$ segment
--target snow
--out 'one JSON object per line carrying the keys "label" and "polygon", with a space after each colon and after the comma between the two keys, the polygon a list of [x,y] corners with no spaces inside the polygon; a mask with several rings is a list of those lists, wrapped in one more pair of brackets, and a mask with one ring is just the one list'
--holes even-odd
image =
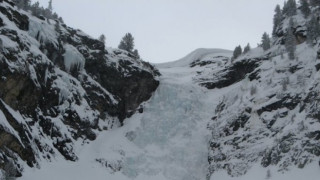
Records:
{"label": "snow", "polygon": [[183,58],[182,58],[178,60],[166,63],[157,64],[157,67],[161,68],[174,67],[183,67],[188,66],[193,62],[196,60],[201,59],[205,59],[211,55],[218,56],[222,56],[231,57],[232,55],[232,51],[228,50],[220,49],[212,49],[200,48],[195,50]]}
{"label": "snow", "polygon": [[3,48],[12,49],[14,50],[18,48],[18,44],[10,39],[6,36],[2,35],[0,35],[0,40],[1,38]]}

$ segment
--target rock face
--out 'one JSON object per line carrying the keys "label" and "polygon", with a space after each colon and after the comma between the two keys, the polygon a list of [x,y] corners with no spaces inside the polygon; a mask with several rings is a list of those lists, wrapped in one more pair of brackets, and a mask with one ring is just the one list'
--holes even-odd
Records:
{"label": "rock face", "polygon": [[9,161],[14,163],[16,169],[20,172],[25,163],[30,166],[36,165],[39,159],[50,159],[58,153],[62,154],[68,160],[76,161],[77,157],[74,151],[74,143],[78,141],[94,140],[98,131],[121,125],[124,119],[131,116],[143,101],[148,100],[159,85],[157,78],[160,74],[154,67],[147,63],[137,59],[128,52],[116,49],[106,49],[103,43],[90,37],[82,32],[50,19],[43,19],[36,17],[25,11],[19,10],[8,0],[0,0],[0,7],[0,130],[0,168],[4,167]]}
{"label": "rock face", "polygon": [[[309,19],[305,19],[300,12],[293,18],[295,23],[294,30],[297,39],[296,60],[289,60],[284,46],[285,36],[287,32],[287,25],[290,18],[286,17],[278,29],[271,49],[264,51],[259,48],[253,49],[247,54],[241,56],[233,62],[210,72],[206,71],[200,71],[195,81],[209,89],[222,89],[223,92],[208,127],[212,134],[209,144],[209,153],[208,160],[210,164],[209,168],[208,179],[217,171],[225,171],[231,176],[237,177],[246,174],[253,166],[260,164],[266,168],[273,166],[277,171],[284,172],[295,167],[302,168],[311,163],[318,160],[320,155],[319,136],[320,121],[319,114],[319,95],[320,91],[319,80],[319,60],[318,53],[320,48],[319,43],[310,46],[305,42],[306,34],[306,25]],[[319,10],[313,9],[314,13]]]}

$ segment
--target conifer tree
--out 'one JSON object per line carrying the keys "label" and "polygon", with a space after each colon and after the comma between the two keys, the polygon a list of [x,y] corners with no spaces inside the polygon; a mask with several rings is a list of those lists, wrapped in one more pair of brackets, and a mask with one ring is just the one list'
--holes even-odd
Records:
{"label": "conifer tree", "polygon": [[105,45],[106,38],[104,34],[101,34],[99,37],[99,41],[103,42]]}
{"label": "conifer tree", "polygon": [[118,47],[120,49],[127,50],[125,51],[131,52],[133,51],[134,45],[134,39],[132,35],[130,34],[132,33],[126,33],[126,34],[122,39]]}
{"label": "conifer tree", "polygon": [[305,18],[306,18],[310,15],[311,11],[309,7],[309,4],[307,0],[300,0],[301,7],[301,11],[303,14]]}
{"label": "conifer tree", "polygon": [[283,9],[283,14],[285,14],[290,17],[291,16],[292,16],[296,15],[297,11],[297,5],[295,0],[287,0],[289,1],[285,2]]}
{"label": "conifer tree", "polygon": [[236,47],[233,53],[233,59],[235,59],[239,57],[242,53],[242,49],[240,45]]}
{"label": "conifer tree", "polygon": [[265,51],[269,49],[270,49],[271,45],[271,42],[270,37],[265,31],[262,37],[261,44],[260,46],[264,49],[262,50],[266,50]]}
{"label": "conifer tree", "polygon": [[48,5],[48,9],[52,12],[53,11],[52,0],[49,0]]}
{"label": "conifer tree", "polygon": [[244,51],[243,49],[243,54],[244,54],[248,53],[251,49],[249,42],[246,47],[245,45]]}
{"label": "conifer tree", "polygon": [[48,7],[43,11],[43,15],[47,18],[52,19],[53,18],[53,14],[52,10],[53,12],[52,0],[49,0],[48,5]]}
{"label": "conifer tree", "polygon": [[281,10],[280,5],[277,5],[275,9],[275,14],[273,20],[273,29],[272,34],[274,38],[276,35],[277,28],[278,28],[283,18],[283,15]]}
{"label": "conifer tree", "polygon": [[140,59],[140,57],[139,53],[137,49],[136,48],[133,52],[133,54],[135,57],[135,59]]}
{"label": "conifer tree", "polygon": [[288,25],[287,33],[285,39],[285,46],[288,53],[288,56],[290,60],[294,60],[295,58],[296,42],[296,38],[293,31],[294,23],[292,17],[289,22],[289,27]]}
{"label": "conifer tree", "polygon": [[316,17],[313,15],[312,15],[311,19],[307,25],[307,42],[312,45],[315,40],[317,40],[317,39],[320,35],[320,24]]}
{"label": "conifer tree", "polygon": [[32,5],[31,8],[32,14],[35,16],[39,16],[41,14],[41,10],[39,2],[38,1]]}
{"label": "conifer tree", "polygon": [[287,14],[288,10],[288,8],[287,1],[284,1],[283,10],[282,8],[282,13],[283,15]]}

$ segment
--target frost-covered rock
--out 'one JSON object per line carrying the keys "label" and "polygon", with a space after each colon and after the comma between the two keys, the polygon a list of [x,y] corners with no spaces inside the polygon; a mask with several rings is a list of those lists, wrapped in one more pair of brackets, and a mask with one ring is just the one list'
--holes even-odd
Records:
{"label": "frost-covered rock", "polygon": [[133,58],[131,54],[115,49],[105,49],[104,44],[80,31],[71,28],[54,20],[48,19],[40,19],[27,12],[20,10],[9,0],[0,0],[0,7],[0,121],[0,167],[9,162],[14,162],[15,167],[20,173],[25,166],[37,166],[39,161],[46,160],[61,156],[68,160],[77,161],[76,144],[89,140],[94,140],[99,131],[121,125],[123,120],[133,114],[142,102],[148,100],[159,83],[155,78],[158,74],[157,70],[147,63]]}
{"label": "frost-covered rock", "polygon": [[[285,18],[277,31],[274,43],[270,50],[263,52],[257,49],[252,49],[249,53],[238,58],[231,64],[219,69],[215,69],[213,74],[199,72],[198,82],[208,88],[220,88],[226,92],[221,97],[208,128],[212,131],[212,137],[209,143],[209,176],[215,177],[215,173],[225,171],[231,176],[237,177],[242,176],[251,171],[252,167],[258,163],[264,168],[272,168],[285,174],[287,170],[298,168],[304,168],[312,163],[319,163],[319,139],[317,135],[320,124],[318,113],[319,105],[317,96],[320,92],[319,83],[318,52],[320,48],[318,44],[314,46],[309,45],[305,42],[306,36],[306,25],[309,19],[305,19],[300,13],[293,17],[295,24],[294,30],[297,41],[296,60],[289,60],[287,53],[284,49],[283,44],[289,21],[289,17]],[[238,68],[240,63],[245,68]],[[314,14],[319,10],[314,9]]]}

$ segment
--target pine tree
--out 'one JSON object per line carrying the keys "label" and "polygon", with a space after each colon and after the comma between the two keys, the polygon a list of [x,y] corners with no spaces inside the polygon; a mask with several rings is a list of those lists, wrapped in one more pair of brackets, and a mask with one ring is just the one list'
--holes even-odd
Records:
{"label": "pine tree", "polygon": [[35,16],[39,16],[41,14],[41,10],[39,2],[38,1],[32,5],[31,8],[32,14]]}
{"label": "pine tree", "polygon": [[287,33],[285,39],[285,46],[288,53],[289,58],[290,60],[294,60],[295,58],[296,42],[296,38],[293,31],[294,23],[292,17],[289,22],[289,28],[288,26]]}
{"label": "pine tree", "polygon": [[273,30],[272,34],[274,38],[276,36],[276,32],[283,18],[283,15],[281,10],[280,5],[277,5],[275,9],[275,14],[273,20]]}
{"label": "pine tree", "polygon": [[126,33],[126,34],[122,39],[118,47],[120,49],[127,50],[125,51],[131,52],[133,51],[134,45],[134,39],[132,35],[130,34],[132,33]]}
{"label": "pine tree", "polygon": [[295,0],[287,0],[289,1],[285,2],[283,9],[283,14],[285,14],[290,17],[291,16],[293,16],[297,14],[297,5]]}
{"label": "pine tree", "polygon": [[284,1],[283,10],[282,8],[282,13],[283,15],[287,14],[288,10],[288,8],[287,1]]}
{"label": "pine tree", "polygon": [[270,49],[271,45],[271,42],[270,37],[265,31],[262,37],[261,44],[260,46],[264,49],[262,50],[266,50],[265,51],[269,49]]}
{"label": "pine tree", "polygon": [[52,18],[55,20],[59,18],[58,14],[55,12],[52,14]]}
{"label": "pine tree", "polygon": [[135,59],[140,59],[140,57],[139,53],[137,49],[136,48],[133,52],[133,54],[135,57]]}
{"label": "pine tree", "polygon": [[311,19],[307,25],[307,42],[312,45],[313,45],[313,43],[320,35],[320,24],[316,17],[313,14],[311,18]]}
{"label": "pine tree", "polygon": [[62,17],[59,17],[58,20],[62,23],[64,23],[64,21]]}
{"label": "pine tree", "polygon": [[105,45],[106,41],[105,43],[106,39],[106,38],[104,34],[103,34],[99,36],[99,41],[103,42]]}
{"label": "pine tree", "polygon": [[48,4],[48,8],[46,9],[49,9],[51,13],[53,11],[52,0],[49,0]]}
{"label": "pine tree", "polygon": [[249,42],[245,48],[244,47],[243,54],[244,54],[248,53],[251,49]]}
{"label": "pine tree", "polygon": [[239,57],[242,53],[242,49],[240,45],[236,47],[233,53],[233,59],[235,59]]}
{"label": "pine tree", "polygon": [[310,15],[311,11],[309,7],[309,4],[307,0],[300,0],[301,7],[301,11],[303,14],[305,18],[306,18]]}

